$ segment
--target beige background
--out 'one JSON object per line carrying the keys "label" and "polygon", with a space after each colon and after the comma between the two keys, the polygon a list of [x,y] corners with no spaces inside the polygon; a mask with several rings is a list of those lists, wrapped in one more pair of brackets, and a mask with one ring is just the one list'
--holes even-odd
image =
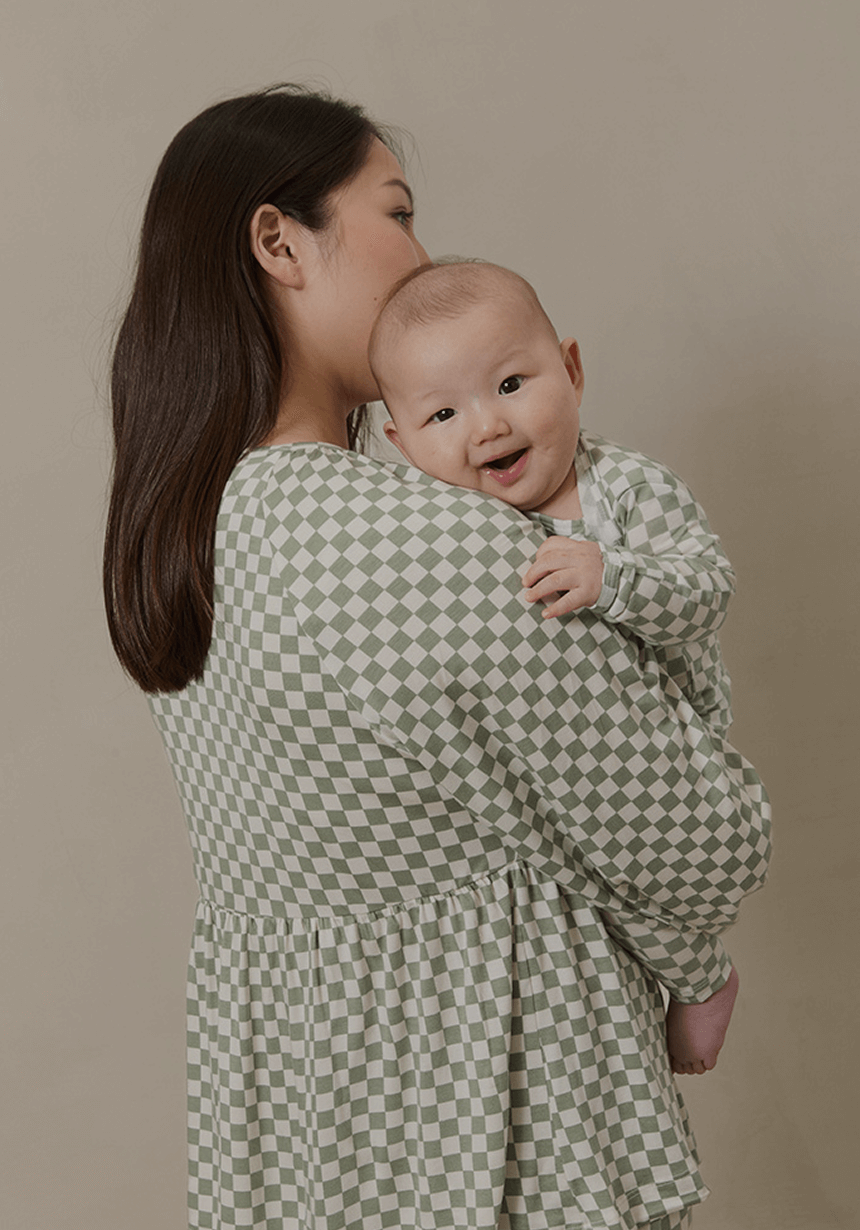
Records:
{"label": "beige background", "polygon": [[180,811],[145,704],[112,662],[99,601],[99,553],[108,465],[103,370],[148,181],[175,129],[212,100],[281,79],[317,79],[413,132],[419,235],[431,253],[478,254],[512,266],[533,280],[560,331],[580,337],[587,371],[585,423],[663,458],[687,477],[724,539],[741,581],[723,642],[737,688],[735,740],[763,770],[775,802],[778,847],[772,879],[729,940],[744,983],[735,1023],[717,1072],[686,1084],[712,1195],[696,1230],[845,1230],[856,1225],[856,1031],[856,800],[858,389],[858,10],[857,0],[677,0],[327,0],[188,0],[5,0],[2,39],[4,555],[6,718],[3,841],[3,1181],[0,1225],[18,1230],[178,1230],[184,1223],[183,974],[195,892]]}

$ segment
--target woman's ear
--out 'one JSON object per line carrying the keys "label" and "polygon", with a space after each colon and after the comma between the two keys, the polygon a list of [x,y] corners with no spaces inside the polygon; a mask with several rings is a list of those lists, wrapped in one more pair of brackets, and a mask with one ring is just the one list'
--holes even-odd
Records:
{"label": "woman's ear", "polygon": [[577,407],[581,404],[584,388],[584,372],[578,342],[572,338],[566,338],[560,345],[562,358],[575,392],[577,400]]}
{"label": "woman's ear", "polygon": [[299,289],[303,286],[305,274],[303,259],[305,246],[307,242],[307,232],[292,219],[271,204],[264,204],[257,209],[250,223],[250,240],[252,253],[265,272],[281,285]]}

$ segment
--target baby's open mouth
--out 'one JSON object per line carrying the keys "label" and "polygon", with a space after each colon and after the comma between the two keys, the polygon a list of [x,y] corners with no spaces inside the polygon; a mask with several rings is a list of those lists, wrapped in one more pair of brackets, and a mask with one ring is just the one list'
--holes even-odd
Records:
{"label": "baby's open mouth", "polygon": [[488,468],[492,468],[498,470],[509,470],[524,454],[527,450],[524,448],[510,454],[495,459],[487,464]]}

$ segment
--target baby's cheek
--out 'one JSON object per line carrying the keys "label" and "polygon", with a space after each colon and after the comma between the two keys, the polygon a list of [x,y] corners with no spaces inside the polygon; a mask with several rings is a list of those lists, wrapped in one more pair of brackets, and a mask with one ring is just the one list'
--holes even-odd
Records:
{"label": "baby's cheek", "polygon": [[464,468],[456,464],[445,450],[437,448],[428,449],[424,448],[418,455],[424,458],[420,465],[442,481],[463,486],[469,485],[466,480],[468,476],[463,472]]}

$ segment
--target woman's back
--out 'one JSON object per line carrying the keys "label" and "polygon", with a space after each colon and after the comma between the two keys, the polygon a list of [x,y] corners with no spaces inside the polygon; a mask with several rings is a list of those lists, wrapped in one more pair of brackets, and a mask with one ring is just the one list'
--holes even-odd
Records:
{"label": "woman's back", "polygon": [[[192,833],[198,881],[205,898],[227,909],[294,920],[361,916],[453,888],[510,862],[511,854],[494,834],[477,828],[476,818],[439,789],[431,774],[379,739],[353,698],[346,694],[304,625],[292,595],[287,569],[300,570],[312,585],[315,561],[305,548],[282,541],[293,530],[313,532],[314,522],[334,531],[345,514],[352,522],[356,511],[340,496],[327,507],[316,491],[298,487],[318,467],[322,483],[328,462],[340,470],[341,450],[310,445],[257,451],[240,464],[224,496],[216,541],[216,608],[213,641],[203,680],[182,692],[149,698],[172,761]],[[374,649],[374,667],[396,673],[400,667],[397,645],[380,643]],[[353,561],[367,582],[380,584],[380,556],[368,550],[366,560]],[[379,634],[379,603],[345,635]],[[386,530],[382,509],[373,509],[367,520]],[[380,530],[371,531],[379,548]]]}

